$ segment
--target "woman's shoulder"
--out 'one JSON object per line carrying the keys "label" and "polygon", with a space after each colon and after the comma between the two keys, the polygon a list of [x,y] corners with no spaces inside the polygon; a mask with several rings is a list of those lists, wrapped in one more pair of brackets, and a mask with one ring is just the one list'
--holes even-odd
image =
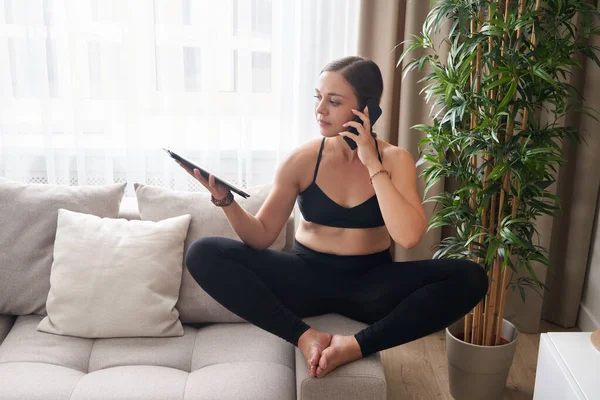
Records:
{"label": "woman's shoulder", "polygon": [[282,163],[285,168],[294,171],[300,175],[305,171],[307,166],[315,162],[317,158],[322,138],[315,138],[303,143],[289,152]]}
{"label": "woman's shoulder", "polygon": [[379,147],[380,151],[386,150],[387,151],[392,153],[394,152],[398,152],[407,151],[406,149],[400,146],[397,146],[390,143],[380,138],[379,134],[375,131],[372,132],[377,136],[375,138]]}
{"label": "woman's shoulder", "polygon": [[390,155],[392,154],[400,148],[387,142],[377,137],[375,139],[377,143],[379,151],[384,159],[386,155]]}
{"label": "woman's shoulder", "polygon": [[401,163],[406,162],[409,160],[414,160],[413,156],[408,150],[403,147],[394,145],[377,138],[379,149],[385,166],[392,167],[397,163]]}
{"label": "woman's shoulder", "polygon": [[322,142],[322,138],[312,138],[292,150],[288,157],[301,166],[302,164],[316,160]]}
{"label": "woman's shoulder", "polygon": [[276,180],[284,181],[288,183],[292,183],[297,187],[299,193],[301,187],[305,187],[308,176],[308,172],[316,161],[321,141],[321,139],[312,139],[291,150],[280,164],[276,173]]}
{"label": "woman's shoulder", "polygon": [[404,176],[404,175],[413,177],[416,173],[416,161],[411,152],[403,147],[393,145],[388,143],[382,151],[382,156],[383,166],[389,173],[391,178],[392,177],[397,174]]}

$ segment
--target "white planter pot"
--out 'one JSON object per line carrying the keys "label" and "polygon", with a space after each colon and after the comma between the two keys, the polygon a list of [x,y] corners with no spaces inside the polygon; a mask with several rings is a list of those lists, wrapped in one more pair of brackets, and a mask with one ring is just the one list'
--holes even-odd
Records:
{"label": "white planter pot", "polygon": [[464,318],[449,326],[446,330],[446,345],[448,360],[449,381],[450,391],[455,400],[491,400],[502,399],[508,376],[516,348],[519,332],[512,323],[504,319],[501,332],[501,336],[510,342],[499,346],[483,346],[466,343],[456,337],[464,332]]}

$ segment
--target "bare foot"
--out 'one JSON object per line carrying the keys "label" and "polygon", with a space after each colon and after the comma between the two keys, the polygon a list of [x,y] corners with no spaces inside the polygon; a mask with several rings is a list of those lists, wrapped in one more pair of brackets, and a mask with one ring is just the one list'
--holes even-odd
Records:
{"label": "bare foot", "polygon": [[335,334],[332,339],[329,347],[322,351],[318,364],[317,372],[317,377],[321,378],[336,368],[340,366],[356,360],[362,358],[362,353],[359,345],[354,336],[344,336]]}
{"label": "bare foot", "polygon": [[311,328],[303,334],[301,336],[298,342],[298,348],[302,351],[307,363],[308,374],[312,377],[316,377],[316,371],[319,359],[320,360],[322,351],[330,345],[333,335],[325,332],[321,332]]}

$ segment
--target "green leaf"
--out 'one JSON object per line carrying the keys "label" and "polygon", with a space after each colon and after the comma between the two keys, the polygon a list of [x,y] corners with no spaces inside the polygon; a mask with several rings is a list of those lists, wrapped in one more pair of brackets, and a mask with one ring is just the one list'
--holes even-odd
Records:
{"label": "green leaf", "polygon": [[501,237],[506,240],[511,244],[530,249],[533,247],[531,245],[524,242],[516,235],[507,228],[503,228],[501,231]]}
{"label": "green leaf", "polygon": [[491,90],[512,80],[514,78],[511,76],[506,76],[502,78],[495,81],[491,84],[485,87],[485,89],[486,91]]}
{"label": "green leaf", "polygon": [[488,179],[493,180],[495,180],[501,177],[505,174],[508,169],[509,166],[506,164],[498,164],[493,168],[488,177]]}
{"label": "green leaf", "polygon": [[411,125],[410,129],[414,129],[425,132],[429,130],[431,127],[431,126],[424,124],[417,124],[412,126]]}
{"label": "green leaf", "polygon": [[538,77],[542,79],[552,85],[556,90],[560,90],[557,84],[553,78],[545,71],[538,66],[536,66],[533,70],[534,74]]}
{"label": "green leaf", "polygon": [[438,221],[434,223],[430,223],[427,229],[427,232],[430,232],[429,231],[439,227],[450,225],[450,223],[442,221]]}
{"label": "green leaf", "polygon": [[495,26],[489,25],[485,25],[487,26],[483,26],[480,32],[482,34],[487,36],[491,36],[502,37],[504,33],[504,31],[500,28]]}
{"label": "green leaf", "polygon": [[524,290],[522,286],[517,286],[519,290],[521,299],[524,304],[525,301],[525,294]]}
{"label": "green leaf", "polygon": [[540,282],[539,281],[534,271],[530,261],[526,260],[525,262],[525,266],[526,266],[528,271],[533,279],[535,283],[539,285]]}
{"label": "green leaf", "polygon": [[515,93],[517,89],[518,82],[515,78],[512,83],[502,101],[498,107],[499,111],[505,108],[508,103],[512,100]]}

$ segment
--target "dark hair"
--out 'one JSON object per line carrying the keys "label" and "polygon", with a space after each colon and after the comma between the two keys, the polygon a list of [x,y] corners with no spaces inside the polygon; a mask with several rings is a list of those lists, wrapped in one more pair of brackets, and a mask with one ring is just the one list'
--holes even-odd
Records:
{"label": "dark hair", "polygon": [[324,67],[321,73],[328,71],[335,72],[339,72],[350,85],[353,89],[354,93],[357,97],[359,102],[359,107],[363,107],[368,99],[374,99],[378,105],[380,102],[383,90],[383,81],[380,69],[376,63],[371,60],[358,56],[349,56],[331,62]]}

